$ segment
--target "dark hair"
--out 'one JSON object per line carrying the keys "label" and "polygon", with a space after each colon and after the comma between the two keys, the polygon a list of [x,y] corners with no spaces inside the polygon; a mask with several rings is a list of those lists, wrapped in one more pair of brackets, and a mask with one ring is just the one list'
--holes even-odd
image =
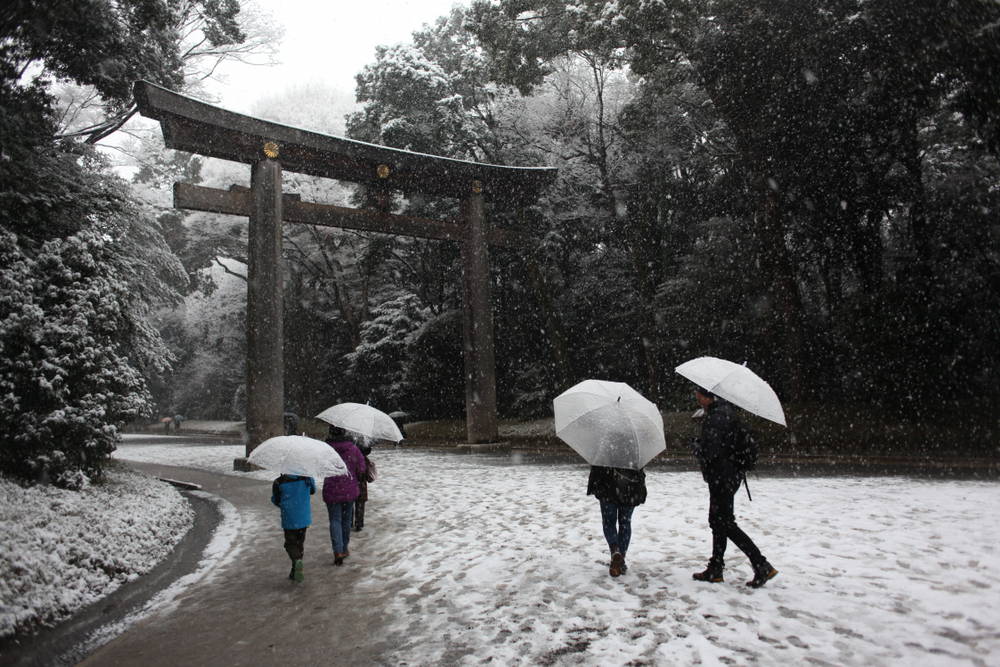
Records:
{"label": "dark hair", "polygon": [[330,425],[328,431],[328,440],[338,442],[349,440],[348,434],[346,430],[340,426]]}
{"label": "dark hair", "polygon": [[717,396],[710,391],[700,386],[695,385],[695,391],[705,397],[710,398],[714,398]]}

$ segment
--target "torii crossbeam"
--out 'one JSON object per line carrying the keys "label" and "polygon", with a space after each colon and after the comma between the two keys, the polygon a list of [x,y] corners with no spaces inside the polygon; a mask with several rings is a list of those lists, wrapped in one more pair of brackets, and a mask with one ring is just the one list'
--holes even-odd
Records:
{"label": "torii crossbeam", "polygon": [[[497,430],[492,300],[489,271],[489,246],[518,244],[518,235],[488,226],[484,215],[487,200],[520,207],[532,203],[556,175],[554,168],[489,165],[400,150],[304,130],[232,112],[141,80],[134,85],[134,93],[141,115],[159,120],[166,147],[251,165],[251,188],[232,187],[228,191],[179,183],[174,184],[174,207],[249,217],[248,252],[246,455],[264,439],[281,434],[284,403],[281,225],[284,221],[460,242],[463,274],[467,438],[470,443],[495,442]],[[282,194],[282,170],[364,184],[384,205],[373,208],[357,209],[301,201],[296,195]],[[462,215],[458,221],[442,221],[389,213],[384,203],[392,190],[460,199]]]}

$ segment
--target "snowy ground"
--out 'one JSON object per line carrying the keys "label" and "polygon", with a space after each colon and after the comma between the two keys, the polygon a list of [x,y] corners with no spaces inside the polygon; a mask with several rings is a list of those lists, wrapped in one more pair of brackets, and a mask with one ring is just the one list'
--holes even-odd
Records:
{"label": "snowy ground", "polygon": [[105,483],[90,486],[80,493],[48,487],[23,488],[0,477],[0,638],[44,624],[52,624],[66,618],[79,609],[109,594],[123,584],[150,570],[166,557],[191,525],[193,513],[189,505],[173,487],[125,469],[110,469]]}
{"label": "snowy ground", "polygon": [[[743,556],[730,546],[726,583],[714,585],[692,582],[690,574],[704,565],[709,543],[705,487],[696,472],[648,471],[649,501],[635,512],[629,572],[618,580],[609,578],[596,500],[585,495],[586,465],[512,465],[509,459],[377,448],[380,479],[371,485],[367,527],[350,545],[380,565],[365,573],[373,590],[402,589],[385,612],[391,626],[379,632],[399,639],[390,664],[726,664],[932,665],[997,664],[1000,659],[1000,521],[995,511],[1000,495],[997,482],[911,480],[903,478],[762,478],[751,481],[754,503],[738,496],[737,516],[781,574],[756,592],[742,585],[751,572]],[[232,459],[242,454],[240,446],[125,445],[117,453],[119,458],[198,467],[232,475]],[[307,542],[307,565],[330,557],[324,534],[312,532]],[[314,568],[315,576],[331,576],[335,569]],[[268,481],[274,475],[258,471],[251,476]],[[314,518],[326,513],[314,506]]]}

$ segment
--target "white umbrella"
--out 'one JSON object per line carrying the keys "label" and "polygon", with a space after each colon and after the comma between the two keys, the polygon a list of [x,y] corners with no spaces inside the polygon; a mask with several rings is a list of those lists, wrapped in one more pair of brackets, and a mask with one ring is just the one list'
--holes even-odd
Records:
{"label": "white umbrella", "polygon": [[716,395],[756,415],[785,426],[786,422],[782,407],[776,394],[769,384],[743,365],[717,358],[706,356],[687,361],[676,368],[676,372]]}
{"label": "white umbrella", "polygon": [[662,417],[656,405],[625,383],[589,379],[579,383],[556,397],[553,402],[556,435],[568,444],[592,465],[634,469],[640,469],[666,448]]}
{"label": "white umbrella", "polygon": [[274,437],[266,440],[252,450],[248,458],[248,462],[277,473],[308,476],[318,480],[328,477],[344,475],[348,472],[345,464],[337,452],[328,444],[319,440],[303,436],[290,435]]}
{"label": "white umbrella", "polygon": [[338,404],[328,408],[319,413],[316,418],[369,438],[397,442],[404,438],[397,425],[389,415],[369,405],[348,402]]}

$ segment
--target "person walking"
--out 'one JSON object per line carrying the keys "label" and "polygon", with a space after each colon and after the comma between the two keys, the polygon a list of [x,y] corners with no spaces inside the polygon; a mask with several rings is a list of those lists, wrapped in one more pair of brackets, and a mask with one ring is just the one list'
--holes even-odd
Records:
{"label": "person walking", "polygon": [[294,435],[298,434],[299,417],[294,412],[285,411],[283,414],[283,424],[285,435]]}
{"label": "person walking", "polygon": [[631,540],[631,520],[635,507],[645,502],[647,494],[644,471],[600,466],[591,466],[586,495],[593,495],[599,500],[603,530],[611,556],[609,571],[610,577],[617,577],[627,572],[626,556]]}
{"label": "person walking", "polygon": [[701,422],[701,437],[694,440],[693,451],[709,489],[709,509],[708,520],[712,535],[712,554],[705,571],[692,574],[695,580],[716,583],[723,581],[724,557],[728,540],[732,541],[748,558],[753,569],[753,578],[745,583],[749,587],[758,588],[777,575],[777,571],[761,553],[750,537],[739,528],[734,516],[734,496],[745,476],[733,459],[734,443],[741,427],[732,404],[700,386],[695,388],[695,398],[704,412]]}
{"label": "person walking", "polygon": [[327,440],[328,444],[336,450],[347,467],[348,474],[325,478],[323,488],[323,498],[328,510],[331,542],[334,553],[334,564],[340,567],[349,555],[349,543],[355,502],[360,492],[359,480],[363,480],[366,473],[364,456],[342,427],[330,426]]}
{"label": "person walking", "polygon": [[358,447],[363,456],[365,465],[365,473],[359,480],[359,495],[355,502],[354,516],[353,521],[353,528],[355,532],[359,532],[364,528],[365,509],[368,498],[368,484],[376,479],[376,469],[374,464],[369,457],[373,448],[367,443],[361,443]]}
{"label": "person walking", "polygon": [[299,582],[304,580],[303,560],[304,556],[304,545],[307,528],[311,523],[311,509],[310,496],[316,492],[315,482],[312,477],[284,474],[273,480],[271,502],[281,509],[281,522],[284,533],[284,547],[293,565],[288,577]]}

